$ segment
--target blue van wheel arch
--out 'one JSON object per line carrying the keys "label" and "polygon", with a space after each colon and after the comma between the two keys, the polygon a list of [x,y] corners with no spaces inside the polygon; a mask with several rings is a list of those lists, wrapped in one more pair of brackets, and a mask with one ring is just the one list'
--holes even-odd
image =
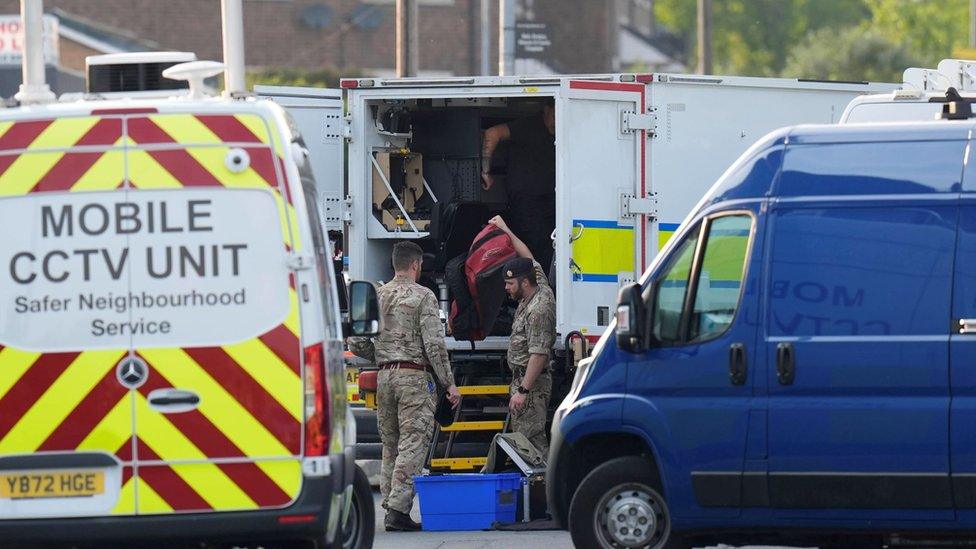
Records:
{"label": "blue van wheel arch", "polygon": [[[665,448],[669,438],[667,427],[657,408],[649,400],[628,395],[614,394],[604,394],[581,398],[562,418],[556,435],[562,442],[554,445],[558,448],[555,483],[551,490],[555,499],[553,513],[561,523],[565,524],[570,503],[579,485],[587,474],[601,464],[612,459],[629,455],[642,455],[647,457],[650,465],[658,475],[665,499],[670,502],[673,497],[674,486],[668,473],[674,464],[668,462],[673,456],[660,454],[661,448]],[[640,426],[631,425],[623,421],[624,409],[630,414],[639,409],[643,419]]]}
{"label": "blue van wheel arch", "polygon": [[564,464],[560,466],[559,484],[562,488],[559,509],[561,516],[566,513],[579,485],[588,474],[601,465],[616,458],[628,456],[643,456],[658,479],[664,491],[663,495],[667,498],[666,476],[661,470],[653,449],[640,435],[630,432],[613,431],[587,434],[572,442],[565,445],[561,456]]}

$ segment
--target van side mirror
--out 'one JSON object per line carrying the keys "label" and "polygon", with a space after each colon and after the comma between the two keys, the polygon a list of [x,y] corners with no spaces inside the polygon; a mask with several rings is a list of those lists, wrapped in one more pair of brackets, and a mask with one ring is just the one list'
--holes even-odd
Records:
{"label": "van side mirror", "polygon": [[349,287],[349,322],[346,336],[369,337],[379,335],[381,328],[378,299],[375,287],[372,283],[365,281],[352,281]]}
{"label": "van side mirror", "polygon": [[647,349],[647,343],[645,334],[646,310],[641,293],[641,287],[639,283],[634,283],[622,288],[618,295],[618,303],[616,313],[616,339],[617,345],[620,349],[630,353],[640,353]]}

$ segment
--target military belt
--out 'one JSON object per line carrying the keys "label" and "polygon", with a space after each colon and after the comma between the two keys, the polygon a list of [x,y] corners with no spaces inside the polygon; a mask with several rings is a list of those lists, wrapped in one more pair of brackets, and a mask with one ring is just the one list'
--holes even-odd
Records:
{"label": "military belt", "polygon": [[378,365],[380,370],[386,370],[407,369],[423,371],[428,371],[429,369],[427,366],[405,361],[397,361],[395,362],[389,362]]}

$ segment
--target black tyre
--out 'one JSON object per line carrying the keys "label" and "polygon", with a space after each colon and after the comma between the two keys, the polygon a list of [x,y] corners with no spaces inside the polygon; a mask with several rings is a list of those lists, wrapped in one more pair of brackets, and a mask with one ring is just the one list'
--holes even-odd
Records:
{"label": "black tyre", "polygon": [[684,547],[683,540],[672,539],[669,511],[663,495],[657,471],[652,468],[646,459],[638,456],[630,456],[615,459],[600,465],[584,478],[573,497],[569,511],[569,528],[574,545],[578,547],[613,549],[658,549]]}
{"label": "black tyre", "polygon": [[375,531],[375,509],[372,489],[367,476],[363,470],[357,465],[355,469],[351,506],[348,516],[341,533],[341,545],[335,544],[343,549],[370,549],[373,545]]}

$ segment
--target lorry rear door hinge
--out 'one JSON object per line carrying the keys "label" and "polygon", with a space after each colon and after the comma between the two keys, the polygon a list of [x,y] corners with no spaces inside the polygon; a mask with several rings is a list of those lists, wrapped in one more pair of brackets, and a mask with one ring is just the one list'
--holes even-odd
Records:
{"label": "lorry rear door hinge", "polygon": [[623,219],[634,218],[639,215],[644,215],[649,216],[652,220],[657,218],[657,200],[655,196],[651,196],[643,198],[639,198],[632,194],[622,194],[620,200],[620,217]]}
{"label": "lorry rear door hinge", "polygon": [[351,115],[348,115],[343,118],[342,131],[342,136],[345,140],[350,141],[352,140],[352,119]]}
{"label": "lorry rear door hinge", "polygon": [[351,196],[347,196],[342,202],[341,211],[341,217],[343,222],[351,223],[352,219],[352,208],[353,200]]}
{"label": "lorry rear door hinge", "polygon": [[647,130],[647,137],[651,137],[656,129],[656,124],[657,120],[655,114],[645,113],[638,113],[630,111],[621,111],[620,130],[621,134],[629,134],[641,130]]}

